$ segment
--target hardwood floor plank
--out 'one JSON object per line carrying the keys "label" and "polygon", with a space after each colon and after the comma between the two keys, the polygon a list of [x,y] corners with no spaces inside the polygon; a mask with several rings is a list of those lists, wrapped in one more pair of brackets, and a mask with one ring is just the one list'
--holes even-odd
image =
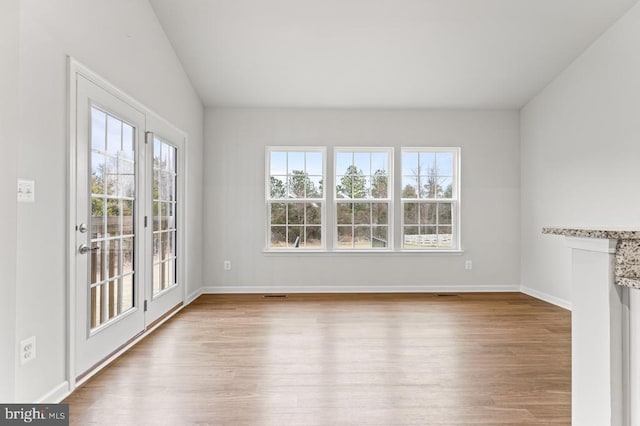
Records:
{"label": "hardwood floor plank", "polygon": [[289,295],[285,298],[265,298],[259,295],[209,295],[201,297],[74,392],[65,402],[70,404],[70,424],[171,425],[427,425],[570,424],[571,402],[570,312],[519,293],[466,293],[443,296],[432,294],[319,294]]}

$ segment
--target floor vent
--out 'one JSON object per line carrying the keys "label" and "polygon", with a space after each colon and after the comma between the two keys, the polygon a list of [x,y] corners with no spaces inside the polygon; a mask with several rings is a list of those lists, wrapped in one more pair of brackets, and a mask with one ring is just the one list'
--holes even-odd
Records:
{"label": "floor vent", "polygon": [[459,294],[449,293],[436,293],[436,296],[439,297],[460,297],[460,295]]}
{"label": "floor vent", "polygon": [[262,296],[265,298],[287,298],[287,295],[285,294],[267,294]]}

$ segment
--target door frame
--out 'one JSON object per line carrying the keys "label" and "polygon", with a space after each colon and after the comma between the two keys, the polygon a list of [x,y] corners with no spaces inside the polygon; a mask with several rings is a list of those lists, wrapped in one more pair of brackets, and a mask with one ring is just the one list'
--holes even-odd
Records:
{"label": "door frame", "polygon": [[[67,286],[66,327],[66,377],[70,393],[80,384],[75,375],[76,327],[77,316],[75,311],[77,302],[76,279],[76,255],[77,249],[75,245],[77,220],[76,213],[77,161],[77,80],[80,75],[120,100],[141,111],[149,120],[159,122],[182,135],[182,154],[178,160],[179,173],[178,188],[182,195],[178,203],[182,218],[177,224],[178,233],[177,254],[182,261],[178,263],[178,278],[182,287],[181,292],[183,307],[187,297],[187,288],[188,276],[185,262],[188,256],[185,236],[188,231],[188,222],[184,219],[188,217],[187,202],[187,179],[186,174],[188,135],[170,122],[115,86],[105,79],[72,57],[67,55],[67,97],[67,125],[68,145],[67,188],[67,198],[66,267]],[[118,348],[95,368],[82,378],[81,382],[85,381],[142,338],[150,331],[147,324],[143,333],[122,347]],[[146,297],[148,282],[142,282],[141,286],[144,298]],[[140,235],[146,240],[147,230]],[[148,268],[146,264],[150,259],[144,259],[143,264]],[[151,216],[151,212],[145,212],[146,216]],[[143,133],[150,129],[144,128]]]}

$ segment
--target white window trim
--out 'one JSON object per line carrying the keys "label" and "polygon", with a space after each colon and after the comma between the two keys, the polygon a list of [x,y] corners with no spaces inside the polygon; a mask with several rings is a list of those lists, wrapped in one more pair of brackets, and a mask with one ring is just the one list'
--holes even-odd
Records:
{"label": "white window trim", "polygon": [[[400,158],[394,158],[396,147],[350,147],[302,146],[267,146],[265,150],[265,240],[265,247],[262,252],[268,255],[305,256],[309,253],[326,256],[365,256],[378,255],[421,256],[425,254],[449,256],[464,254],[461,243],[461,151],[460,147],[441,147],[407,146],[400,147]],[[388,185],[389,195],[387,199],[378,200],[390,203],[388,228],[390,245],[386,248],[351,249],[337,248],[337,203],[335,193],[335,169],[338,152],[390,152],[389,167],[390,186]],[[322,244],[320,248],[307,249],[285,248],[270,248],[270,213],[268,207],[269,203],[274,201],[267,196],[270,191],[270,155],[271,151],[305,152],[321,152],[323,156],[323,199],[290,199],[300,202],[322,202],[321,219]],[[454,176],[456,180],[452,189],[458,198],[432,200],[434,202],[451,200],[453,204],[455,217],[452,221],[454,248],[404,248],[402,239],[404,224],[403,206],[405,201],[415,201],[420,199],[395,199],[396,184],[402,191],[402,155],[404,151],[449,152],[454,152]],[[333,151],[333,161],[329,176],[327,150]],[[399,171],[400,179],[396,180],[395,165],[400,165]],[[400,212],[400,223],[395,223],[395,214]],[[396,231],[399,231],[399,240],[395,240]],[[368,202],[372,199],[363,199],[362,202]],[[331,209],[327,209],[327,204],[331,204]]]}
{"label": "white window trim", "polygon": [[[327,241],[326,228],[327,217],[326,213],[328,180],[327,177],[327,146],[267,146],[265,150],[264,190],[265,200],[264,208],[265,214],[265,247],[263,251],[266,253],[315,253],[327,251]],[[270,166],[271,152],[318,152],[322,153],[323,164],[322,165],[322,173],[323,191],[322,198],[286,199],[274,199],[270,198]],[[321,247],[313,249],[288,247],[282,248],[274,248],[270,247],[271,230],[271,217],[269,205],[275,202],[291,202],[306,203],[319,202],[322,204],[321,211],[321,228],[322,242]]]}
{"label": "white window trim", "polygon": [[[463,252],[461,245],[461,151],[460,147],[428,147],[421,146],[417,147],[402,147],[400,158],[400,185],[402,185],[402,157],[405,152],[454,152],[453,171],[454,184],[452,188],[454,197],[430,200],[415,198],[404,198],[400,197],[400,238],[398,250],[405,253],[459,253]],[[442,248],[438,247],[434,248],[405,248],[403,239],[404,233],[404,204],[407,202],[425,202],[429,203],[448,202],[452,202],[452,212],[454,217],[452,219],[452,242],[454,242],[454,247],[450,249]]]}
{"label": "white window trim", "polygon": [[[392,252],[396,251],[395,247],[394,232],[395,225],[394,216],[395,205],[394,194],[395,179],[394,166],[394,147],[333,147],[333,169],[331,179],[331,190],[333,217],[332,230],[333,237],[332,246],[332,251],[339,253],[379,253]],[[337,175],[336,170],[338,153],[342,152],[357,153],[384,153],[388,155],[388,169],[387,198],[379,198],[353,199],[349,200],[337,198],[335,192]],[[388,221],[387,225],[388,233],[388,243],[386,248],[340,248],[338,245],[338,233],[337,208],[340,203],[354,202],[371,203],[371,202],[388,203]]]}

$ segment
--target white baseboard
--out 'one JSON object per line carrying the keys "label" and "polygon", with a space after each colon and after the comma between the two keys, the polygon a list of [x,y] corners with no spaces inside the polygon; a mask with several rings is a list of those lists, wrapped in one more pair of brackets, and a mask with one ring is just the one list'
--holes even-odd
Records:
{"label": "white baseboard", "polygon": [[341,285],[339,286],[209,286],[201,288],[189,296],[189,303],[202,294],[262,294],[285,293],[405,293],[464,292],[520,292],[571,311],[571,302],[527,287],[514,285],[506,286],[484,286],[466,285],[440,286],[375,286]]}
{"label": "white baseboard", "polygon": [[528,295],[568,310],[571,310],[571,302],[567,301],[537,290],[528,287],[522,286],[520,289],[521,292]]}
{"label": "white baseboard", "polygon": [[36,404],[53,403],[59,403],[63,400],[70,394],[69,385],[68,381],[64,381],[40,398],[36,400]]}
{"label": "white baseboard", "polygon": [[191,303],[203,293],[203,287],[200,287],[195,291],[188,295],[187,296],[184,304],[185,306],[190,304]]}
{"label": "white baseboard", "polygon": [[448,292],[520,292],[520,287],[515,285],[511,286],[477,286],[473,285],[433,286],[370,286],[348,285],[337,285],[335,286],[210,286],[201,288],[201,294],[260,294],[283,293],[410,293],[414,292],[419,293]]}

